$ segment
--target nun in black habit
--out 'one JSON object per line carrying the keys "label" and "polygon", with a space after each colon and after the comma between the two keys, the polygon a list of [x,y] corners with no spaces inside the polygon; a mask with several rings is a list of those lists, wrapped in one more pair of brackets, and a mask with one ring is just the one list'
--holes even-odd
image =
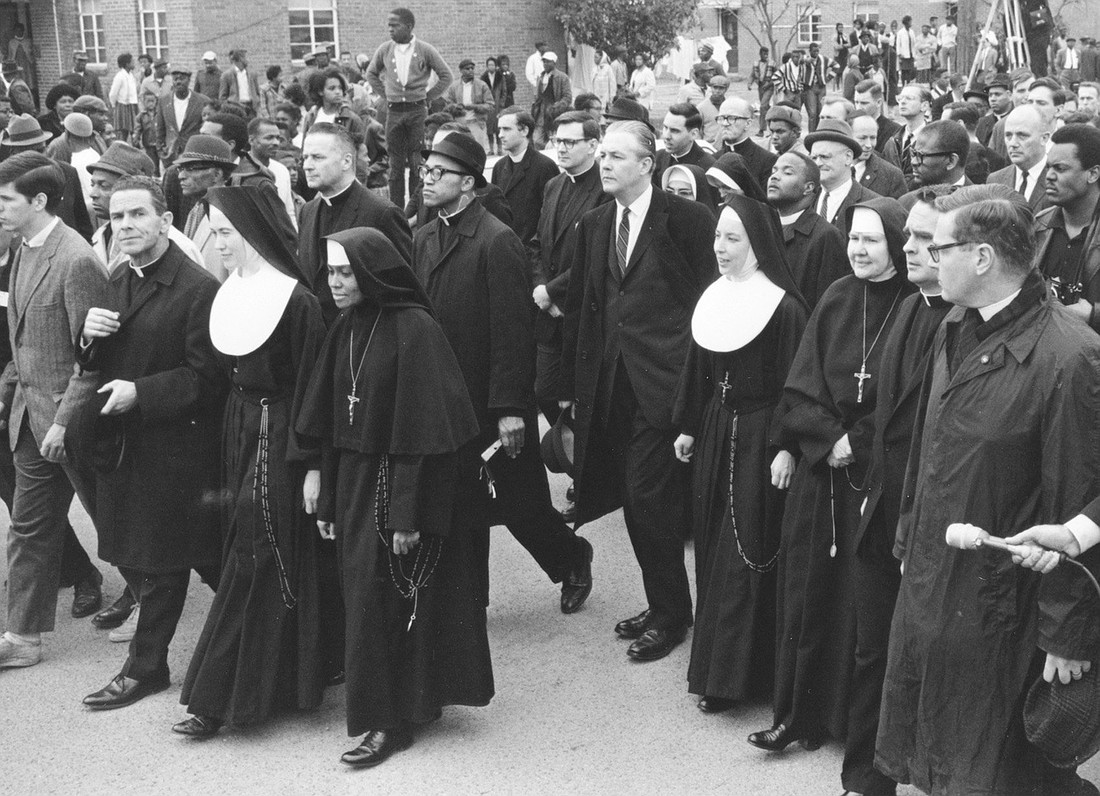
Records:
{"label": "nun in black habit", "polygon": [[786,382],[778,413],[781,420],[777,444],[786,451],[797,451],[798,459],[785,509],[778,562],[778,646],[772,728],[750,734],[749,743],[770,751],[781,750],[797,739],[814,749],[828,736],[845,739],[855,642],[855,536],[866,488],[883,346],[903,298],[915,289],[908,280],[903,248],[906,213],[896,200],[877,197],[849,208],[850,233],[846,252],[854,273],[831,283],[815,306]]}
{"label": "nun in black habit", "polygon": [[298,418],[298,431],[324,442],[318,522],[323,532],[336,534],[347,615],[345,667],[348,735],[366,734],[361,744],[340,758],[349,765],[370,767],[411,744],[414,726],[438,719],[444,705],[485,706],[494,693],[479,565],[473,535],[488,533],[477,469],[480,462],[462,448],[479,430],[461,371],[418,280],[392,244],[377,230],[358,228],[327,236],[328,280],[340,313],[331,328]]}
{"label": "nun in black habit", "polygon": [[714,246],[720,276],[699,299],[692,318],[692,340],[672,415],[682,432],[675,444],[678,459],[694,463],[692,486],[697,594],[695,623],[688,677],[690,693],[700,695],[699,708],[708,713],[728,710],[736,700],[771,696],[775,651],[775,569],[785,492],[772,485],[771,464],[778,451],[771,444],[773,416],[805,326],[808,310],[789,273],[776,211],[743,196],[732,195],[720,212]]}
{"label": "nun in black habit", "polygon": [[661,187],[666,192],[673,193],[704,205],[714,216],[718,216],[715,198],[717,191],[709,184],[702,168],[692,164],[674,164],[665,170],[661,177]]}
{"label": "nun in black habit", "polygon": [[322,698],[316,565],[317,530],[310,514],[315,514],[320,481],[320,445],[297,434],[292,425],[325,337],[320,305],[297,267],[294,233],[277,193],[266,186],[214,187],[207,193],[209,219],[216,250],[230,274],[219,290],[211,307],[210,339],[222,356],[232,384],[225,411],[222,440],[225,544],[221,580],[183,685],[181,701],[193,715],[172,728],[193,738],[214,735],[222,724],[246,725],[262,721],[277,708],[314,708]]}

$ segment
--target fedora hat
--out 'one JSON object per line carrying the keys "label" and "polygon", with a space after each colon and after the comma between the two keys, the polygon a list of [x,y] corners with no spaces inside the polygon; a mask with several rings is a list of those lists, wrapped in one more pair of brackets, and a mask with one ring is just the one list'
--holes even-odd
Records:
{"label": "fedora hat", "polygon": [[11,118],[6,129],[0,137],[0,142],[10,147],[29,147],[47,141],[52,137],[52,133],[43,131],[37,119],[27,113]]}
{"label": "fedora hat", "polygon": [[487,183],[484,173],[486,162],[486,155],[484,149],[472,136],[453,130],[431,148],[422,151],[422,158],[426,161],[431,154],[443,156],[453,161],[465,169],[466,173],[475,178],[475,186],[479,188],[485,187]]}
{"label": "fedora hat", "polygon": [[102,171],[122,177],[135,176],[154,176],[155,166],[151,158],[143,152],[132,146],[120,141],[115,141],[109,146],[99,160],[86,166],[87,172]]}
{"label": "fedora hat", "polygon": [[820,121],[816,131],[805,136],[804,144],[808,152],[817,141],[830,141],[842,144],[850,149],[856,159],[862,155],[862,146],[854,139],[851,127],[846,121],[829,119]]}
{"label": "fedora hat", "polygon": [[574,432],[570,420],[570,415],[569,411],[562,411],[553,425],[542,437],[540,446],[543,463],[550,472],[572,474],[574,462]]}
{"label": "fedora hat", "polygon": [[177,159],[175,164],[182,166],[192,163],[203,163],[211,165],[232,167],[236,165],[230,145],[221,139],[210,135],[196,134],[189,138],[184,152]]}
{"label": "fedora hat", "polygon": [[1100,674],[1094,666],[1077,680],[1064,684],[1056,678],[1049,683],[1039,676],[1029,689],[1024,706],[1024,724],[1028,740],[1041,750],[1051,764],[1060,768],[1074,768],[1095,755],[1100,748]]}
{"label": "fedora hat", "polygon": [[640,121],[653,129],[649,119],[649,113],[641,104],[634,100],[620,97],[614,100],[610,106],[604,111],[603,118],[609,122],[620,121]]}

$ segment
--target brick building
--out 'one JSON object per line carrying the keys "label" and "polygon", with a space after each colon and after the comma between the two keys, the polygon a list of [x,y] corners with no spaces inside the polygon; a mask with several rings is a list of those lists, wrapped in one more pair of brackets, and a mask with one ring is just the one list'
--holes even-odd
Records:
{"label": "brick building", "polygon": [[437,46],[456,74],[458,61],[468,56],[481,64],[488,55],[508,54],[517,77],[517,102],[531,102],[531,90],[523,77],[524,65],[535,40],[546,40],[559,54],[564,46],[564,33],[551,14],[549,3],[538,0],[433,0],[428,4],[395,0],[0,0],[0,42],[6,54],[14,23],[22,21],[40,51],[37,67],[39,86],[48,87],[71,68],[71,52],[82,47],[91,55],[91,69],[101,73],[106,92],[119,54],[147,52],[199,70],[201,54],[208,49],[219,53],[221,66],[228,68],[227,50],[236,47],[248,48],[250,63],[260,70],[274,63],[292,72],[302,68],[302,56],[317,44],[328,44],[336,56],[342,51],[371,54],[388,35],[385,25],[388,9],[405,4],[417,15],[416,35]]}

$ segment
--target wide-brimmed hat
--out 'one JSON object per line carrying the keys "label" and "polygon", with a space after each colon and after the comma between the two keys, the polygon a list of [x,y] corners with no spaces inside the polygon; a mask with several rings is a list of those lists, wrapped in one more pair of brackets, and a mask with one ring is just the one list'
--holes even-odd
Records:
{"label": "wide-brimmed hat", "polygon": [[553,426],[543,435],[540,446],[543,463],[550,472],[573,474],[575,437],[568,411],[563,411],[559,416]]}
{"label": "wide-brimmed hat", "polygon": [[458,164],[471,176],[475,177],[475,186],[479,188],[487,186],[487,181],[484,175],[486,156],[484,148],[471,136],[457,131],[450,131],[430,149],[422,150],[422,158],[426,161],[431,154],[436,154],[447,158]]}
{"label": "wide-brimmed hat", "polygon": [[47,141],[53,137],[52,133],[44,131],[36,118],[28,114],[22,114],[11,118],[6,129],[0,135],[0,143],[12,147],[28,147]]}
{"label": "wide-brimmed hat", "polygon": [[121,177],[136,176],[144,176],[153,177],[155,173],[155,165],[150,157],[139,149],[120,141],[112,143],[98,160],[86,166],[86,170],[90,173],[98,170],[110,173]]}
{"label": "wide-brimmed hat", "polygon": [[79,112],[73,111],[64,118],[63,126],[67,133],[73,136],[83,138],[87,138],[92,136],[94,131],[90,118],[86,115]]}
{"label": "wide-brimmed hat", "polygon": [[181,166],[191,163],[201,163],[222,166],[235,166],[232,149],[228,143],[214,136],[199,134],[189,137],[185,150],[176,160],[177,165]]}
{"label": "wide-brimmed hat", "polygon": [[609,122],[620,121],[639,121],[644,123],[652,129],[649,119],[649,113],[641,104],[634,100],[620,97],[615,99],[609,107],[603,112],[603,118]]}
{"label": "wide-brimmed hat", "polygon": [[1100,674],[1095,666],[1076,680],[1064,685],[1056,678],[1049,683],[1038,677],[1029,690],[1024,704],[1024,724],[1028,740],[1041,750],[1051,765],[1062,768],[1075,768],[1096,754],[1100,747]]}
{"label": "wide-brimmed hat", "polygon": [[833,141],[847,146],[857,159],[862,153],[862,146],[854,139],[851,126],[845,121],[829,119],[820,121],[815,132],[808,134],[804,140],[805,149],[810,150],[817,141]]}

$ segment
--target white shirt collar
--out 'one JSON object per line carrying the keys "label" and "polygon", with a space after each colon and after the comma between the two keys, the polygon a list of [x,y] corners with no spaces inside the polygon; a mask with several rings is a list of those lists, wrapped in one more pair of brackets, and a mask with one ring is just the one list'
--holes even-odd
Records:
{"label": "white shirt collar", "polygon": [[852,188],[853,182],[850,176],[847,181],[835,189],[829,190],[822,186],[821,193],[816,207],[820,208],[826,191],[829,195],[829,209],[831,216],[825,220],[831,222],[835,219],[837,211],[840,206],[846,199]]}
{"label": "white shirt collar", "polygon": [[55,215],[49,223],[38,233],[30,239],[24,241],[23,245],[28,248],[39,248],[43,246],[46,240],[54,229],[60,222],[60,218]]}
{"label": "white shirt collar", "polygon": [[1016,183],[1017,191],[1021,182],[1023,174],[1027,173],[1027,191],[1025,198],[1030,200],[1030,198],[1036,188],[1039,181],[1039,177],[1047,163],[1047,158],[1045,153],[1041,160],[1028,169],[1025,170],[1017,167],[1016,173]]}
{"label": "white shirt collar", "polygon": [[1022,288],[1015,291],[1005,298],[993,304],[980,308],[979,311],[984,322],[988,321],[1006,307],[1018,296]]}
{"label": "white shirt collar", "polygon": [[[651,183],[645,189],[641,195],[630,204],[627,208],[630,212],[634,226],[647,215],[651,202],[653,194],[653,187]],[[616,200],[617,208],[617,223],[621,222],[622,213],[624,206]]]}

